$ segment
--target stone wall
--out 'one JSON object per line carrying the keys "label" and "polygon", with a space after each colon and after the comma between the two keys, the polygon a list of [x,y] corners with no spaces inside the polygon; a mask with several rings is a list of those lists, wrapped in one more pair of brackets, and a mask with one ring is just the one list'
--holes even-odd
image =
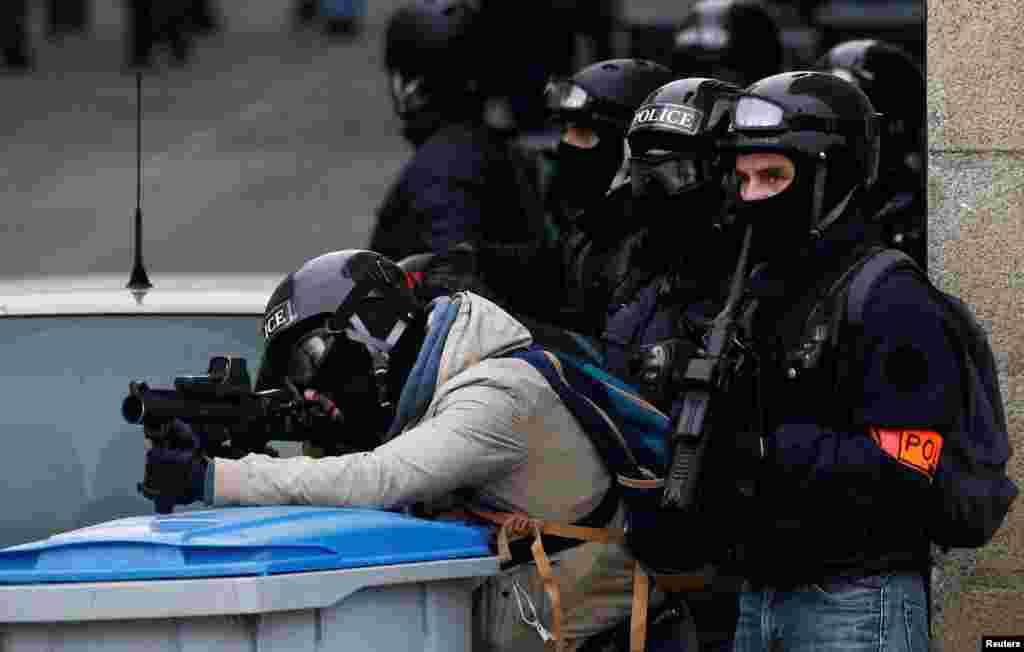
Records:
{"label": "stone wall", "polygon": [[[1024,38],[1024,4],[1016,0],[928,0],[927,47],[929,138],[929,270],[942,287],[964,298],[987,327],[1001,367],[1001,382],[1015,455],[1011,462],[1011,476],[1024,488],[1024,220]],[[954,552],[940,566],[934,609],[935,650],[978,650],[983,635],[1024,635],[1024,508],[1021,499],[991,544],[976,552]]]}

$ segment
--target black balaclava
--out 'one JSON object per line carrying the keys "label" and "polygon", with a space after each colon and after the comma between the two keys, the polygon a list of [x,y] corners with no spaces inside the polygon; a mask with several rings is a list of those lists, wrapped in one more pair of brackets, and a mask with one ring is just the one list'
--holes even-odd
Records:
{"label": "black balaclava", "polygon": [[579,212],[593,205],[604,197],[622,164],[624,156],[624,143],[622,135],[611,130],[597,128],[598,142],[593,148],[583,148],[559,141],[555,152],[556,170],[551,192],[556,199],[567,204],[572,212]]}
{"label": "black balaclava", "polygon": [[653,247],[665,246],[688,252],[688,257],[699,258],[717,243],[724,204],[726,199],[717,157],[705,147],[695,143],[690,156],[682,156],[680,160],[667,160],[656,167],[685,165],[693,176],[691,185],[678,188],[669,187],[673,181],[658,178],[656,173],[646,173],[631,160],[631,182],[636,214],[648,229],[649,235],[647,239]]}
{"label": "black balaclava", "polygon": [[[774,265],[792,263],[804,259],[816,238],[823,237],[834,223],[840,221],[851,198],[852,180],[857,178],[853,165],[844,165],[844,159],[832,160],[827,166],[805,155],[787,153],[795,168],[795,177],[790,186],[776,195],[758,201],[744,201],[738,198],[738,184],[736,188],[737,198],[733,201],[738,222],[742,224],[750,223],[754,226],[750,258],[752,264],[768,262]],[[820,191],[816,190],[818,176],[824,173],[824,185]]]}

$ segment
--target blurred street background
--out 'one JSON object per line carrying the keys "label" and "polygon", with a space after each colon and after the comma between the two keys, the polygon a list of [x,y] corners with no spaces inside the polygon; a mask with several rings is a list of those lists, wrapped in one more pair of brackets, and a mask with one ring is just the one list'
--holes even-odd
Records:
{"label": "blurred street background", "polygon": [[[287,272],[311,256],[330,249],[366,246],[377,206],[409,153],[393,114],[381,63],[384,24],[400,0],[369,0],[357,31],[333,36],[317,25],[296,28],[292,0],[263,0],[259,2],[212,2],[221,30],[198,39],[186,65],[174,68],[159,57],[143,77],[142,188],[146,263],[152,275],[183,272]],[[29,49],[35,62],[30,71],[0,77],[0,279],[92,272],[128,274],[131,257],[131,226],[136,194],[136,81],[126,62],[126,0],[89,0],[86,32],[54,36],[48,32],[46,6],[41,0],[29,0]],[[622,0],[615,54],[657,57],[671,44],[671,26],[682,16],[690,1]],[[789,3],[791,45],[813,57],[823,44],[820,32],[804,28],[798,19],[801,3]],[[850,2],[878,15],[898,7],[895,22],[919,20],[923,46],[923,3]]]}

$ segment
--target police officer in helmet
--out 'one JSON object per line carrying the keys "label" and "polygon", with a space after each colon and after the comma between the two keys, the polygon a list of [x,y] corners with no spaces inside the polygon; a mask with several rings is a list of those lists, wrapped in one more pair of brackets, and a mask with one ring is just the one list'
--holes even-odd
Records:
{"label": "police officer in helmet", "polygon": [[568,78],[550,81],[545,93],[549,119],[561,127],[561,136],[555,153],[556,169],[550,192],[550,200],[569,218],[593,205],[604,197],[623,164],[625,156],[625,136],[635,110],[649,93],[674,78],[671,71],[660,64],[638,59],[613,59],[589,65]]}
{"label": "police officer in helmet", "polygon": [[396,260],[413,254],[446,252],[457,243],[482,241],[503,242],[532,241],[542,228],[538,217],[525,207],[530,190],[519,183],[505,133],[489,128],[483,121],[483,93],[479,86],[487,56],[485,34],[476,9],[464,0],[417,0],[398,9],[389,20],[385,37],[385,63],[393,104],[404,136],[415,149],[378,211],[377,221],[370,240],[370,248]]}
{"label": "police officer in helmet", "polygon": [[[265,353],[256,389],[289,386],[304,400],[317,403],[336,423],[333,433],[345,447],[363,451],[315,459],[308,457],[275,458],[256,453],[237,459],[196,456],[195,451],[154,448],[147,453],[146,480],[149,496],[186,504],[200,500],[212,505],[304,504],[389,509],[422,505],[417,514],[452,502],[452,492],[462,489],[462,505],[475,512],[500,510],[565,523],[581,521],[599,527],[622,528],[619,494],[598,450],[560,398],[531,363],[507,355],[532,343],[528,329],[490,301],[468,292],[442,297],[424,306],[414,296],[404,271],[391,261],[372,251],[345,250],[314,257],[282,281],[268,302],[264,321]],[[560,630],[567,652],[587,637],[629,619],[634,561],[624,546],[585,541],[561,551],[551,577],[561,589]],[[474,650],[545,650],[542,634],[557,630],[543,583],[528,553],[476,590]],[[519,618],[519,606],[529,604],[540,619]],[[202,439],[188,424],[177,422],[178,434]]]}
{"label": "police officer in helmet", "polygon": [[[630,182],[639,220],[645,227],[635,253],[630,278],[609,317],[602,338],[608,372],[630,381],[647,399],[667,414],[675,414],[681,389],[676,380],[678,373],[697,352],[712,317],[720,310],[730,269],[734,266],[738,250],[735,229],[728,228],[728,197],[724,180],[729,169],[718,145],[725,136],[740,88],[722,80],[698,77],[675,80],[655,90],[636,111],[628,133]],[[636,528],[629,544],[642,563],[653,571],[674,574],[716,563],[728,540],[713,518],[704,520],[697,536],[689,537],[685,550],[674,541]],[[717,590],[683,595],[695,624],[700,650],[730,650],[736,620],[737,602],[735,593]],[[714,514],[733,513],[724,501],[705,505]],[[681,525],[675,515],[666,515],[665,528],[693,527]],[[731,477],[732,473],[715,471],[715,476]]]}
{"label": "police officer in helmet", "polygon": [[745,86],[756,80],[783,70],[784,52],[779,28],[774,16],[760,0],[700,0],[692,5],[675,34],[672,55],[672,68],[678,75],[687,77],[706,76]]}
{"label": "police officer in helmet", "polygon": [[[724,228],[728,219],[724,161],[718,149],[718,141],[725,136],[739,87],[721,80],[697,77],[672,81],[653,92],[637,110],[628,134],[630,183],[638,214],[647,229],[637,254],[631,293],[619,303],[626,308],[612,316],[605,334],[608,369],[644,388],[648,399],[665,408],[674,398],[662,379],[644,380],[635,365],[641,346],[679,336],[675,312],[687,306],[696,311],[710,310],[721,290],[720,285],[736,256],[734,231]],[[695,314],[690,317],[699,321],[704,318]]]}
{"label": "police officer in helmet", "polygon": [[923,102],[907,99],[924,97],[925,80],[921,69],[905,51],[895,45],[873,39],[858,39],[837,44],[818,60],[815,68],[838,75],[862,89],[883,117],[881,155],[879,166],[879,178],[874,189],[876,218],[883,224],[886,242],[906,251],[922,266],[926,265],[925,227],[926,223],[925,112]]}
{"label": "police officer in helmet", "polygon": [[559,232],[559,246],[564,293],[558,320],[562,325],[590,335],[599,336],[614,296],[633,267],[632,252],[642,225],[637,222],[631,187],[621,181],[627,151],[625,137],[634,112],[648,94],[673,79],[672,71],[659,64],[639,59],[613,59],[586,66],[570,78],[551,81],[546,93],[549,116],[561,128],[561,137],[554,155],[554,173],[545,199],[549,214]]}
{"label": "police officer in helmet", "polygon": [[392,16],[386,28],[384,59],[394,110],[401,121],[403,135],[413,146],[419,146],[445,122],[475,118],[478,113],[480,74],[479,63],[476,58],[482,46],[477,11],[468,3],[445,1],[441,2],[415,2],[401,6]]}
{"label": "police officer in helmet", "polygon": [[[882,443],[887,429],[920,428],[923,436],[941,438],[957,420],[961,372],[950,317],[922,279],[909,270],[894,270],[872,287],[864,305],[863,326],[857,330],[821,317],[822,299],[882,236],[870,217],[870,189],[878,174],[880,118],[864,91],[837,76],[823,72],[797,71],[770,76],[751,85],[737,101],[730,138],[739,198],[737,220],[751,224],[758,266],[750,281],[746,331],[759,361],[761,444],[751,448],[757,470],[756,488],[741,522],[739,568],[747,582],[741,596],[735,646],[737,652],[769,650],[926,650],[928,630],[924,578],[929,558],[922,513],[906,507],[926,498],[931,478],[928,471],[900,463]],[[868,619],[878,625],[863,629]]]}
{"label": "police officer in helmet", "polygon": [[[471,254],[481,276],[488,278],[545,279],[544,288],[529,283],[529,292],[515,297],[503,292],[497,297],[521,318],[531,318],[529,328],[548,345],[560,346],[562,328],[599,337],[612,295],[630,268],[631,237],[640,229],[632,218],[630,185],[622,183],[610,189],[624,164],[625,136],[634,111],[650,92],[672,79],[672,72],[658,64],[638,59],[614,59],[591,64],[568,78],[556,78],[549,82],[544,96],[550,121],[560,128],[559,142],[551,155],[545,190],[544,214],[547,226],[544,238],[525,247],[484,241]],[[455,274],[445,261],[442,275],[435,265],[428,275],[451,290],[465,287],[467,274]]]}

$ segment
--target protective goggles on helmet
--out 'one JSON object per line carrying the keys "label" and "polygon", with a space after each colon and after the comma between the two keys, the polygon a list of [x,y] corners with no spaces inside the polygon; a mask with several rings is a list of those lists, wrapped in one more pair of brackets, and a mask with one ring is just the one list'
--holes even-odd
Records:
{"label": "protective goggles on helmet", "polygon": [[569,80],[560,79],[550,81],[545,90],[545,101],[547,109],[554,112],[566,111],[583,112],[593,107],[594,99],[585,89]]}
{"label": "protective goggles on helmet", "polygon": [[782,106],[768,100],[752,96],[743,96],[738,99],[733,120],[733,127],[738,130],[765,129],[782,130],[787,128],[786,111]]}
{"label": "protective goggles on helmet", "polygon": [[876,129],[882,115],[877,113],[871,115],[867,120],[830,118],[805,114],[794,114],[778,103],[765,98],[751,95],[745,95],[738,98],[731,127],[733,131],[815,131],[827,133],[849,132],[853,129],[861,129],[870,134],[872,129]]}
{"label": "protective goggles on helmet", "polygon": [[287,364],[287,378],[297,386],[306,388],[312,386],[317,373],[322,366],[334,343],[335,337],[331,332],[325,329],[316,329],[307,334],[293,346]]}
{"label": "protective goggles on helmet", "polygon": [[678,32],[675,37],[675,48],[700,51],[710,51],[716,53],[726,49],[730,46],[732,39],[730,32],[719,25],[704,24],[688,27]]}

